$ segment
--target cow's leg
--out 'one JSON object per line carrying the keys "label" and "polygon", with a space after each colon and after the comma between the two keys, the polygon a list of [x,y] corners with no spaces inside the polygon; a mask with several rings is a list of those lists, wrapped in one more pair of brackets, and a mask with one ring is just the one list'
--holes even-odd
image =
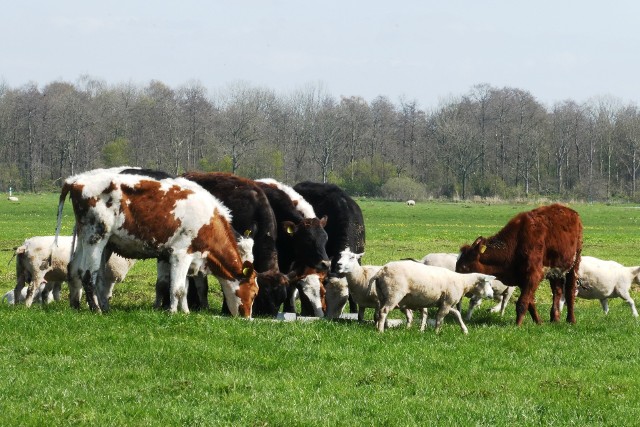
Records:
{"label": "cow's leg", "polygon": [[578,265],[575,265],[573,269],[566,274],[564,285],[564,294],[565,300],[567,307],[567,314],[566,321],[575,325],[576,321],[574,311],[575,305],[577,279],[577,275]]}
{"label": "cow's leg", "polygon": [[155,286],[156,293],[156,297],[154,305],[154,309],[169,309],[170,301],[170,295],[171,271],[171,267],[168,261],[162,260],[157,260],[157,278]]}
{"label": "cow's leg", "polygon": [[172,254],[170,258],[171,268],[170,302],[169,312],[173,313],[177,312],[178,304],[184,313],[189,313],[187,298],[187,274],[193,258],[193,256],[183,252]]}
{"label": "cow's leg", "polygon": [[353,299],[351,295],[348,296],[349,307],[350,313],[354,313],[358,312],[359,309],[357,304],[356,303]]}
{"label": "cow's leg", "polygon": [[74,289],[74,293],[71,292],[71,286],[84,289],[90,310],[100,313],[101,309],[99,299],[99,295],[102,277],[101,272],[101,268],[105,247],[107,243],[105,239],[95,242],[95,235],[87,235],[91,242],[79,240],[77,250],[73,253],[74,257],[69,265],[70,284],[70,299],[73,297],[75,301],[71,301],[73,306],[79,308],[80,302],[78,289]]}
{"label": "cow's leg", "polygon": [[283,312],[288,313],[296,313],[295,302],[297,289],[295,284],[291,283],[287,288],[287,297],[283,305]]}
{"label": "cow's leg", "polygon": [[520,297],[516,303],[516,325],[519,326],[522,324],[525,315],[528,310],[534,322],[538,324],[542,323],[542,322],[536,308],[534,300],[535,293],[535,289],[531,290],[531,289],[522,288]]}
{"label": "cow's leg", "polygon": [[107,263],[113,251],[105,247],[102,253],[100,261],[100,265],[98,270],[96,274],[96,292],[98,301],[100,308],[103,312],[109,312],[109,298],[111,295],[113,284],[107,284],[105,278],[105,272]]}
{"label": "cow's leg", "polygon": [[563,297],[564,285],[564,278],[554,278],[549,280],[553,298],[551,307],[550,312],[550,322],[558,322],[560,318],[560,301]]}
{"label": "cow's leg", "polygon": [[358,314],[357,318],[359,322],[361,322],[365,319],[364,318],[366,307],[361,306],[359,307],[358,308]]}

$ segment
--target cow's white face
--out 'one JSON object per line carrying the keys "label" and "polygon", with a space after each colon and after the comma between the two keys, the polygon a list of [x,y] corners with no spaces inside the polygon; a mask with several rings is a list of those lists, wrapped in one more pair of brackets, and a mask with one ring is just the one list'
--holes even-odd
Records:
{"label": "cow's white face", "polygon": [[346,274],[352,272],[359,265],[359,261],[365,253],[358,254],[354,253],[348,248],[347,248],[340,253],[340,258],[337,263],[337,272],[340,274]]}
{"label": "cow's white face", "polygon": [[316,274],[310,274],[300,280],[301,291],[306,295],[314,309],[314,313],[316,317],[324,317],[323,302],[321,291],[322,285],[320,277]]}

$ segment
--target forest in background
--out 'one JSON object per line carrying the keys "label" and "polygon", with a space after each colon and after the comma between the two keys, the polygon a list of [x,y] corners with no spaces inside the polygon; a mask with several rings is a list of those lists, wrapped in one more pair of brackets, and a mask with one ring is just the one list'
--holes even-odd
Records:
{"label": "forest in background", "polygon": [[66,177],[92,168],[126,165],[152,168],[178,174],[191,170],[231,172],[251,178],[272,177],[291,184],[305,180],[336,183],[353,195],[403,200],[435,198],[466,199],[477,197],[512,199],[546,197],[592,201],[640,201],[636,185],[640,163],[640,112],[636,104],[624,104],[615,98],[599,97],[580,104],[570,99],[547,107],[526,90],[478,84],[464,94],[452,96],[430,109],[423,109],[415,100],[401,99],[394,103],[384,95],[369,101],[357,96],[333,96],[317,83],[283,94],[245,82],[234,83],[211,93],[197,81],[173,88],[157,80],[144,85],[112,84],[83,75],[76,82],[56,81],[41,87],[34,82],[16,88],[0,83],[0,191],[56,191]]}

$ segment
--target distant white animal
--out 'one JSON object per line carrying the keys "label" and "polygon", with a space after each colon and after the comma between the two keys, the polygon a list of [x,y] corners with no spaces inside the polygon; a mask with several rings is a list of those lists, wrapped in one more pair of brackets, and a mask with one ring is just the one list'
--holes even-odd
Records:
{"label": "distant white animal", "polygon": [[14,196],[10,196],[9,195],[8,200],[12,202],[17,202],[19,201],[18,197]]}
{"label": "distant white animal", "polygon": [[427,307],[438,307],[435,326],[436,332],[440,329],[444,316],[453,312],[464,334],[468,334],[468,330],[463,321],[461,314],[455,307],[465,294],[471,293],[479,298],[490,298],[494,295],[490,283],[496,277],[479,273],[460,274],[442,267],[430,266],[409,260],[391,262],[385,265],[381,269],[371,280],[375,285],[380,304],[379,317],[377,321],[378,331],[383,332],[385,328],[385,323],[388,313],[397,306],[401,308],[422,310],[421,332],[425,329],[427,321]]}
{"label": "distant white animal", "polygon": [[[16,273],[17,283],[14,292],[13,302],[20,302],[24,301],[26,306],[30,306],[35,298],[41,299],[44,304],[53,300],[49,294],[53,290],[53,298],[58,302],[60,295],[61,283],[67,280],[67,268],[71,254],[72,236],[59,236],[57,247],[54,243],[55,236],[36,236],[25,240],[23,244],[15,249],[16,263]],[[105,280],[108,287],[108,296],[111,297],[113,286],[117,283],[122,281],[135,261],[113,254],[107,264]],[[25,289],[25,284],[29,285]]]}
{"label": "distant white animal", "polygon": [[[60,286],[59,282],[55,282],[53,289],[53,293],[49,292],[47,295],[46,299],[41,302],[48,304],[54,300],[54,295],[57,291],[58,296],[60,291]],[[2,298],[2,302],[11,305],[15,305],[15,294],[13,289],[4,294]],[[46,284],[43,283],[38,287],[34,290],[33,297],[34,300],[41,300],[42,296],[41,296]],[[19,301],[20,303],[25,301],[27,293],[27,287],[23,287],[21,291]]]}
{"label": "distant white animal", "polygon": [[415,200],[409,199],[411,200],[407,200],[406,204],[409,206],[415,206],[416,203]]}
{"label": "distant white animal", "polygon": [[[494,279],[492,285],[494,300],[499,301],[496,305],[490,309],[490,312],[499,312],[503,317],[507,306],[508,302],[516,288],[515,286],[507,286],[498,279]],[[422,260],[422,264],[443,267],[455,272],[455,267],[458,256],[458,253],[429,253]],[[464,320],[469,321],[474,310],[482,303],[482,299],[471,296],[468,309]],[[461,304],[456,308],[461,311]]]}
{"label": "distant white animal", "polygon": [[589,256],[582,256],[578,273],[577,296],[586,299],[599,299],[605,315],[609,312],[608,303],[608,299],[617,297],[621,298],[627,302],[631,308],[632,313],[634,317],[638,317],[638,312],[634,301],[629,292],[632,284],[640,284],[640,266],[626,267],[616,261],[604,260]]}

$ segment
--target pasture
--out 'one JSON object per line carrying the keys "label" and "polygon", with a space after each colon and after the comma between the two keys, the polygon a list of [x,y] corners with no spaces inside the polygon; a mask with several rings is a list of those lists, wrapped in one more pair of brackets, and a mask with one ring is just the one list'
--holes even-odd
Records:
{"label": "pasture", "polygon": [[[605,317],[598,301],[576,300],[577,325],[549,324],[550,290],[545,281],[537,291],[538,310],[546,323],[538,326],[527,316],[521,328],[515,328],[515,294],[503,318],[487,310],[493,304],[486,301],[475,311],[466,337],[451,316],[440,331],[396,328],[379,335],[371,324],[348,322],[282,322],[218,318],[222,295],[215,280],[211,280],[211,312],[171,315],[153,310],[155,261],[137,262],[124,283],[116,286],[110,314],[94,315],[85,308],[78,312],[69,308],[64,286],[62,300],[43,308],[36,304],[30,309],[0,305],[0,425],[80,424],[117,425],[423,425],[635,425],[640,417],[640,407],[636,401],[640,387],[640,325],[622,299],[610,299],[610,313]],[[367,227],[365,264],[379,264],[405,257],[420,258],[428,252],[456,252],[461,245],[495,233],[515,214],[538,206],[531,204],[419,203],[411,208],[402,203],[359,200]],[[581,215],[584,226],[584,254],[614,260],[630,266],[640,264],[640,209],[629,205],[571,204]],[[30,236],[54,234],[58,194],[22,195],[18,203],[0,202],[0,291],[6,292],[15,286],[15,260],[9,263],[14,247]],[[63,233],[71,234],[73,224],[70,203],[66,203]],[[636,288],[631,295],[638,301]]]}

